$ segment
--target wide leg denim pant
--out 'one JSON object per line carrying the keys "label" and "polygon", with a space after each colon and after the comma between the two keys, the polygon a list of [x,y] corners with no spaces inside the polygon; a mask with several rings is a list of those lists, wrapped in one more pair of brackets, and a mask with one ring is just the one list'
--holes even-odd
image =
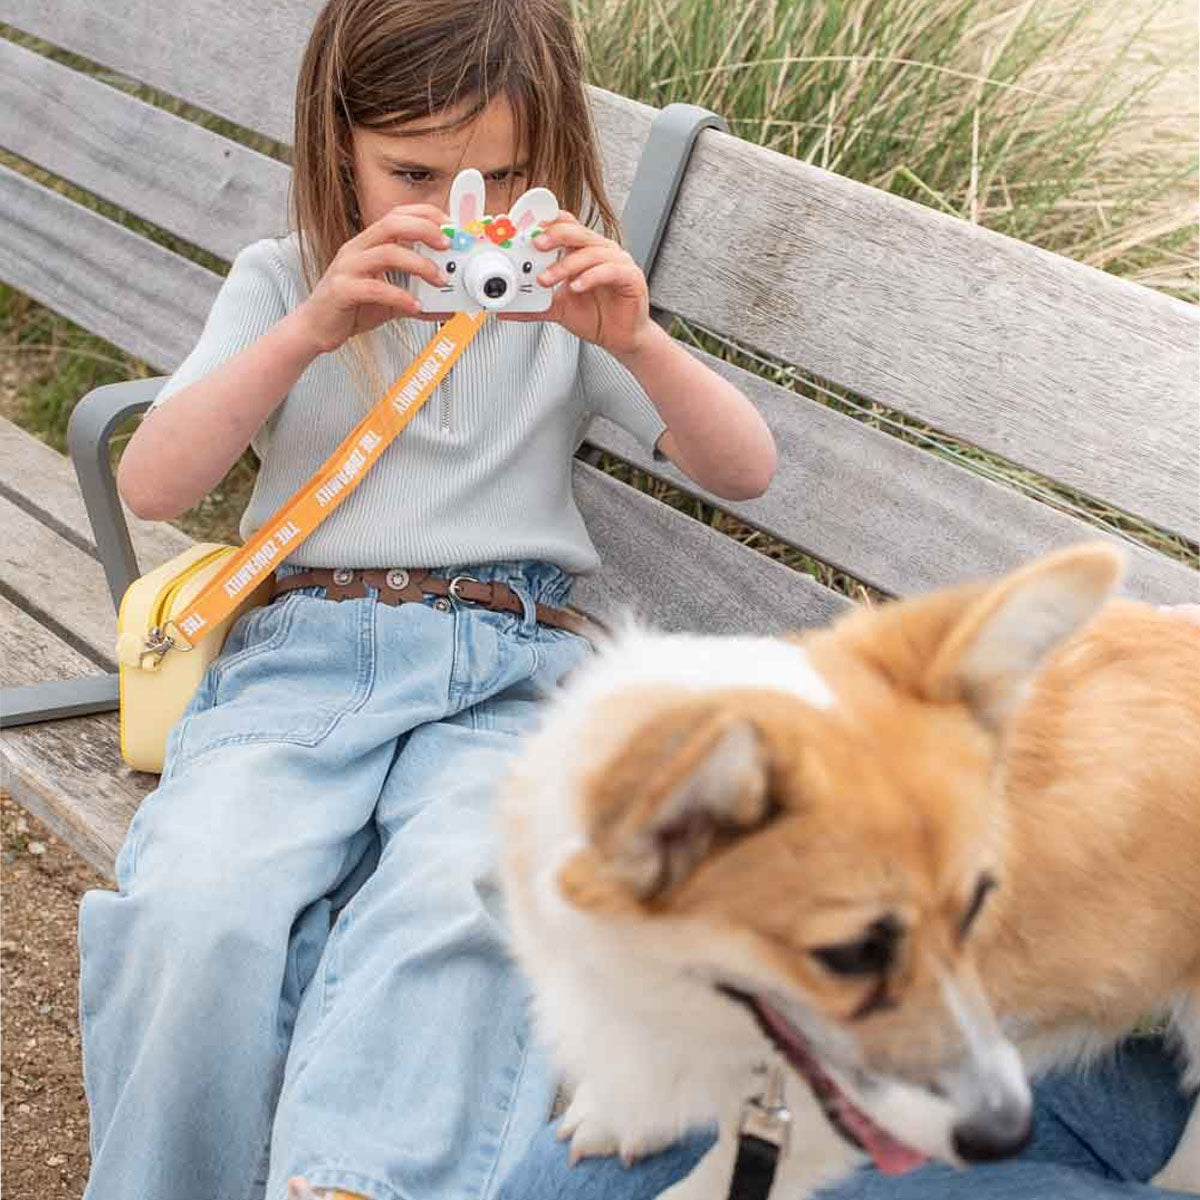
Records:
{"label": "wide leg denim pant", "polygon": [[[501,564],[467,569],[476,578],[506,580],[526,601],[523,618],[449,603],[386,606],[373,597],[333,603],[317,589],[295,592],[241,619],[171,739],[161,784],[139,809],[117,862],[118,892],[89,892],[80,912],[81,1023],[94,1159],[86,1200],[282,1200],[290,1174],[383,1200],[488,1200],[548,1115],[554,1090],[549,1068],[530,1039],[524,983],[506,954],[496,876],[495,787],[515,736],[536,721],[539,700],[589,649],[580,637],[536,625],[532,604],[563,604],[570,580],[547,564]],[[339,891],[354,894],[330,926]]]}

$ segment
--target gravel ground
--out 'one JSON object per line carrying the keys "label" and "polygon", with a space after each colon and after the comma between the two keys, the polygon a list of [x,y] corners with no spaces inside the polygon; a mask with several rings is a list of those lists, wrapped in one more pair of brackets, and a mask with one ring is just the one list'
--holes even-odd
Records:
{"label": "gravel ground", "polygon": [[0,1024],[2,1028],[0,1079],[3,1194],[11,1200],[79,1200],[88,1172],[88,1115],[83,1091],[77,1011],[78,967],[76,933],[77,906],[84,891],[108,883],[4,794],[0,798],[0,839],[3,845],[0,881]]}

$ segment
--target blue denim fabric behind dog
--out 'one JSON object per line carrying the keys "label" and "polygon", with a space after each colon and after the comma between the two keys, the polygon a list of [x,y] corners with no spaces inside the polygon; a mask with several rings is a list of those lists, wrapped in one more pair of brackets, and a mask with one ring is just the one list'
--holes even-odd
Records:
{"label": "blue denim fabric behind dog", "polygon": [[[1164,1165],[1183,1132],[1191,1105],[1180,1089],[1180,1072],[1160,1038],[1138,1037],[1125,1042],[1114,1055],[1086,1070],[1055,1073],[1035,1086],[1034,1140],[1017,1159],[960,1170],[934,1163],[900,1177],[890,1177],[868,1168],[819,1193],[821,1200],[1166,1200],[1183,1194],[1148,1186],[1145,1182]],[[690,1172],[711,1144],[711,1135],[697,1134],[629,1168],[615,1158],[587,1159],[571,1167],[566,1143],[557,1140],[555,1126],[541,1131],[527,1156],[507,1180],[498,1200],[651,1200]]]}
{"label": "blue denim fabric behind dog", "polygon": [[[562,605],[570,580],[554,566],[530,563],[463,568],[461,573],[508,582],[525,602],[522,617],[453,604],[381,605],[375,597],[331,603],[316,588],[298,591],[241,618],[170,740],[162,782],[138,810],[118,860],[118,892],[89,892],[80,910],[81,1022],[93,1137],[93,1173],[86,1200],[249,1200],[265,1196],[281,1200],[290,1174],[386,1200],[472,1200],[489,1197],[546,1119],[554,1088],[546,1064],[529,1043],[526,988],[505,952],[497,880],[493,816],[497,775],[518,734],[535,724],[542,695],[590,651],[582,638],[535,624],[533,604]],[[336,895],[358,883],[376,854],[378,863],[329,927]],[[474,751],[497,752],[484,778]]]}

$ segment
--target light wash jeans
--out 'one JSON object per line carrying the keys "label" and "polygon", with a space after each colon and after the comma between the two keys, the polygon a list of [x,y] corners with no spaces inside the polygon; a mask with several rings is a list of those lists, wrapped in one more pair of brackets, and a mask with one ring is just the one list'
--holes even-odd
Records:
{"label": "light wash jeans", "polygon": [[[461,606],[325,600],[318,588],[292,593],[241,618],[170,740],[162,781],[137,812],[117,862],[118,892],[89,892],[80,911],[81,1023],[94,1159],[86,1200],[283,1200],[292,1173],[381,1200],[488,1200],[549,1115],[554,1083],[527,1030],[527,992],[505,949],[495,869],[494,789],[469,759],[473,749],[512,751],[514,736],[536,721],[541,696],[590,651],[582,638],[535,624],[532,602],[564,603],[569,577],[547,564],[497,564],[462,569],[477,578],[506,580],[526,602],[523,617]],[[330,930],[331,913],[352,892]]]}
{"label": "light wash jeans", "polygon": [[[900,1177],[887,1177],[867,1167],[840,1185],[819,1193],[820,1200],[1164,1200],[1184,1194],[1150,1187],[1145,1182],[1165,1164],[1183,1131],[1192,1104],[1179,1091],[1180,1074],[1158,1038],[1140,1037],[1128,1040],[1115,1055],[1086,1072],[1051,1075],[1035,1087],[1034,1138],[1020,1158],[961,1171],[934,1164]],[[565,1143],[557,1142],[553,1126],[540,1132],[530,1152],[502,1186],[499,1200],[650,1200],[692,1168],[712,1142],[709,1136],[697,1135],[628,1169],[615,1158],[585,1160],[571,1168]]]}

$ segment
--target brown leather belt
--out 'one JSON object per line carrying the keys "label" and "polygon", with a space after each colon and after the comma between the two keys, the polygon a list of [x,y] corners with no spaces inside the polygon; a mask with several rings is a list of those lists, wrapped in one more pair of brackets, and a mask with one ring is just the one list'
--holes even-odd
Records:
{"label": "brown leather belt", "polygon": [[[398,569],[309,569],[274,581],[271,598],[298,589],[318,586],[325,589],[325,598],[336,601],[366,598],[368,587],[376,589],[379,601],[392,605],[419,602],[430,596],[440,598],[448,609],[450,600],[469,603],[500,612],[523,616],[524,605],[519,595],[506,584],[494,581],[484,582],[463,574],[447,580],[424,569]],[[539,623],[571,632],[587,638],[594,636],[602,626],[594,620],[575,610],[553,608],[542,604],[535,604],[536,618]]]}

